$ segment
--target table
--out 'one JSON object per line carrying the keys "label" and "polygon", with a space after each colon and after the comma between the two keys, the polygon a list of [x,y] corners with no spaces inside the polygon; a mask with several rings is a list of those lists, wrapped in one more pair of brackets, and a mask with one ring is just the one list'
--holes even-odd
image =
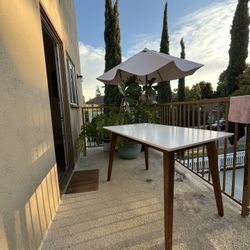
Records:
{"label": "table", "polygon": [[206,145],[209,162],[209,167],[212,178],[215,197],[218,213],[222,217],[224,214],[220,183],[217,158],[217,153],[215,141],[224,138],[232,136],[232,133],[223,132],[181,127],[161,125],[157,124],[144,123],[142,124],[136,124],[113,126],[106,126],[105,129],[111,132],[111,145],[109,158],[108,175],[107,180],[111,181],[112,168],[116,144],[117,136],[121,136],[141,143],[144,147],[145,161],[146,169],[149,169],[148,158],[148,148],[150,147],[163,152],[163,171],[164,193],[164,214],[165,236],[165,249],[172,249],[173,212],[174,180],[174,157],[175,153],[188,149],[191,149],[196,147]]}

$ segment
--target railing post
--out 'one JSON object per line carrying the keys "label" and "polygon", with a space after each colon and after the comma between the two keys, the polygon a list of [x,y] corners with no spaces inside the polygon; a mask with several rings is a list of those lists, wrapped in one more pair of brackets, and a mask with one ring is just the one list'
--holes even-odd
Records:
{"label": "railing post", "polygon": [[244,176],[243,187],[242,206],[242,216],[245,217],[249,216],[249,212],[250,194],[250,126],[248,123],[246,126],[246,140],[245,159],[245,163]]}

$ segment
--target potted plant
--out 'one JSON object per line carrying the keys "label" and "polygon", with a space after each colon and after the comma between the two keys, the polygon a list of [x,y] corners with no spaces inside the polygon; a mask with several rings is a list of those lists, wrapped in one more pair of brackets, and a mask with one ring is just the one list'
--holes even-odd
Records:
{"label": "potted plant", "polygon": [[110,147],[110,133],[102,128],[105,126],[118,125],[124,123],[123,118],[124,120],[123,116],[120,116],[117,107],[111,107],[107,113],[103,114],[99,114],[92,119],[91,121],[86,123],[82,125],[81,130],[81,131],[78,137],[77,144],[78,151],[86,155],[86,143],[90,144],[94,144],[96,146],[103,145],[104,151],[109,151]]}
{"label": "potted plant", "polygon": [[[118,99],[121,99],[120,105],[111,107],[103,114],[98,115],[92,119],[92,121],[83,125],[77,142],[78,150],[86,153],[86,142],[93,142],[98,145],[104,144],[104,150],[108,152],[110,145],[110,133],[102,128],[104,126],[119,125],[139,123],[150,122],[158,123],[159,117],[155,101],[154,100],[156,93],[155,89],[152,85],[153,80],[148,82],[147,86],[140,86],[137,80],[136,76],[132,76],[125,82],[119,83],[117,87],[119,91],[114,92],[117,94],[117,92],[121,95]],[[141,144],[139,144],[129,140],[125,140],[122,138],[118,138],[117,147],[118,153],[122,158],[131,159],[136,158],[139,154],[141,150]]]}
{"label": "potted plant", "polygon": [[86,155],[86,142],[92,144],[90,143],[94,143],[96,145],[100,145],[103,143],[104,133],[103,129],[104,123],[104,116],[103,114],[99,114],[92,119],[91,122],[86,123],[82,125],[80,134],[79,135],[77,141],[77,147],[78,151]]}
{"label": "potted plant", "polygon": [[[125,82],[121,82],[118,86],[119,92],[122,96],[122,99],[120,107],[119,116],[123,118],[123,124],[129,124],[149,122],[154,122],[154,123],[159,121],[159,117],[156,105],[154,102],[154,99],[156,95],[156,89],[152,86],[153,82],[153,79],[147,83],[147,86],[140,86],[137,80],[136,76],[132,76]],[[141,144],[135,142],[130,140],[118,139],[118,153],[122,158],[129,159],[133,159],[137,157],[141,151]]]}
{"label": "potted plant", "polygon": [[[124,117],[120,115],[119,114],[119,109],[116,108],[118,107],[111,107],[109,110],[109,112],[106,112],[104,115],[104,124],[105,126],[120,125],[124,123]],[[109,151],[110,149],[110,136],[111,136],[109,131],[105,130],[103,130],[103,137],[104,151]]]}

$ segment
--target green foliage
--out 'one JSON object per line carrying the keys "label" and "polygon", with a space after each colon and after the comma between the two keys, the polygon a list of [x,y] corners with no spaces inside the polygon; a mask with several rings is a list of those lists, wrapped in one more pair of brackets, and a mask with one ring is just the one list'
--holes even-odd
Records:
{"label": "green foliage", "polygon": [[159,122],[159,117],[157,107],[153,101],[156,95],[156,91],[153,85],[154,79],[149,80],[146,86],[141,87],[138,82],[136,76],[132,76],[125,82],[121,82],[118,86],[119,91],[122,97],[122,101],[120,107],[119,116],[123,117],[124,124],[128,124],[148,122]]}
{"label": "green foliage", "polygon": [[98,145],[102,144],[103,140],[103,132],[104,120],[104,116],[103,114],[99,114],[91,120],[91,122],[86,123],[82,125],[80,136],[79,136],[82,140],[83,138],[81,137],[88,138],[92,138],[97,144]]}
{"label": "green foliage", "polygon": [[83,125],[82,127],[80,133],[77,140],[77,150],[79,153],[83,153],[83,155],[86,155],[86,133],[84,127],[83,129]]}
{"label": "green foliage", "polygon": [[183,38],[181,38],[180,42],[181,48],[181,52],[180,57],[183,59],[185,59],[185,46]]}
{"label": "green foliage", "polygon": [[213,98],[213,91],[212,84],[209,82],[208,82],[203,81],[199,83],[201,95],[201,99],[206,99]]}
{"label": "green foliage", "polygon": [[86,123],[82,125],[80,134],[79,135],[77,141],[77,148],[78,152],[80,152],[86,154],[86,139],[88,139],[90,138],[98,145],[102,144],[104,135],[103,129],[104,123],[104,119],[103,114],[100,114],[93,118],[91,122]]}
{"label": "green foliage", "polygon": [[[147,123],[148,122],[155,123],[159,123],[159,115],[157,106],[154,102],[156,95],[156,89],[153,85],[154,79],[149,80],[146,86],[141,87],[138,82],[136,76],[132,76],[125,82],[121,82],[118,86],[119,92],[122,97],[122,100],[118,116],[123,123],[119,123],[122,124]],[[117,147],[120,148],[124,145],[124,139],[118,137]]]}
{"label": "green foliage", "polygon": [[234,96],[249,95],[250,95],[250,85],[245,85],[241,87],[232,94]]}
{"label": "green foliage", "polygon": [[158,83],[158,102],[161,103],[167,103],[172,101],[172,92],[170,84],[170,81],[166,81]]}
{"label": "green foliage", "polygon": [[124,108],[124,111],[126,111],[126,107],[131,106],[137,106],[140,98],[142,94],[141,89],[141,88],[138,83],[137,80],[136,76],[133,76],[129,78],[128,79],[126,82],[120,82],[118,85],[118,90],[122,97],[121,108]]}
{"label": "green foliage", "polygon": [[104,141],[109,140],[110,140],[110,133],[106,130],[104,130],[103,126],[119,125],[124,124],[124,117],[118,114],[119,108],[115,107],[110,108],[109,112],[108,112],[104,114],[100,114],[95,117],[89,122],[82,125],[81,131],[78,137],[77,144],[77,148],[79,152],[83,152],[85,155],[86,151],[86,140],[90,140],[98,145],[101,145]]}
{"label": "green foliage", "polygon": [[235,91],[238,89],[236,81],[237,76],[243,73],[243,72],[246,67],[246,59],[248,55],[249,31],[249,21],[248,0],[239,0],[235,13],[232,26],[230,33],[231,33],[231,42],[229,52],[229,64],[227,70],[227,95],[231,95]]}
{"label": "green foliage", "polygon": [[216,93],[216,97],[226,97],[227,93],[226,94],[227,83],[226,85],[227,74],[226,76],[227,72],[225,69],[220,75],[219,77],[219,81],[217,85]]}
{"label": "green foliage", "polygon": [[250,95],[250,67],[248,64],[248,66],[244,72],[236,78],[238,89],[232,94],[233,96],[246,95]]}
{"label": "green foliage", "polygon": [[164,8],[163,25],[162,33],[161,38],[160,48],[160,52],[164,53],[169,54],[169,43],[168,26],[168,12],[167,14],[168,10],[168,5],[166,0],[165,8]]}
{"label": "green foliage", "polygon": [[121,55],[120,40],[120,36],[119,19],[118,2],[118,0],[116,0],[114,5],[113,12],[113,23],[114,29],[113,38],[114,44],[113,48],[114,66],[115,66],[121,63]]}
{"label": "green foliage", "polygon": [[185,92],[186,98],[187,101],[198,100],[202,99],[201,98],[201,95],[200,88],[199,84],[194,84],[196,85],[193,85],[191,89],[188,87],[185,88]]}
{"label": "green foliage", "polygon": [[172,102],[178,102],[178,88],[174,88],[176,89],[173,89],[172,96]]}
{"label": "green foliage", "polygon": [[[163,25],[161,39],[160,48],[160,52],[167,54],[169,54],[169,42],[168,27],[168,23],[167,18],[168,20],[168,15],[167,10],[168,12],[168,5],[166,0],[165,9],[164,7]],[[172,100],[172,93],[170,83],[170,81],[166,81],[164,82],[160,82],[158,85],[158,102],[160,103],[164,103],[171,102]]]}
{"label": "green foliage", "polygon": [[[248,64],[246,68],[243,72],[243,73],[236,77],[235,81],[237,86],[237,90],[236,90],[230,95],[234,96],[245,95],[249,95],[250,93],[250,67]],[[226,88],[227,72],[226,70],[222,72],[219,78],[218,86],[217,87],[217,97],[225,97],[226,95]]]}
{"label": "green foliage", "polygon": [[[181,78],[180,80],[179,78],[178,85],[178,101],[180,101],[180,102],[185,100],[185,78]],[[182,59],[185,59],[185,45],[183,39],[183,37],[180,42],[181,48],[181,53],[180,55]]]}
{"label": "green foliage", "polygon": [[178,101],[180,102],[185,101],[185,78],[181,78],[180,80],[179,78],[178,85],[178,93],[177,91],[178,97]]}
{"label": "green foliage", "polygon": [[113,23],[113,13],[112,0],[105,0],[105,28],[104,32],[105,50],[105,72],[109,70],[113,67],[113,61],[112,57],[113,47],[113,28],[114,30]]}
{"label": "green foliage", "polygon": [[[110,139],[110,133],[102,128],[105,126],[118,125],[138,123],[150,122],[154,123],[159,122],[159,118],[158,109],[156,105],[153,101],[155,99],[156,91],[153,85],[154,79],[149,80],[146,86],[141,87],[138,82],[136,76],[131,76],[126,82],[122,82],[117,86],[115,86],[119,97],[122,100],[119,106],[114,105],[104,114],[100,114],[93,118],[91,122],[84,124],[81,129],[81,132],[78,138],[77,145],[79,151],[84,152],[86,145],[85,146],[86,139],[91,138],[98,145],[102,144],[105,139]],[[120,138],[117,145],[122,146],[122,140]]]}
{"label": "green foliage", "polygon": [[[105,47],[105,72],[111,69],[117,65],[121,63],[121,58],[120,37],[119,19],[118,4],[118,0],[115,3],[113,8],[112,5],[112,1],[110,0],[105,0],[105,29],[104,33]],[[114,86],[105,84],[105,91],[104,102],[106,106],[114,104],[119,105],[120,99],[116,97],[118,96],[117,88]]]}
{"label": "green foliage", "polygon": [[195,100],[206,99],[213,98],[214,96],[214,95],[211,83],[202,81],[203,82],[198,83],[193,85],[191,89],[188,87],[185,88],[185,90],[186,100],[189,101]]}
{"label": "green foliage", "polygon": [[248,65],[244,72],[237,77],[237,84],[239,88],[244,86],[246,85],[250,85],[250,66]]}

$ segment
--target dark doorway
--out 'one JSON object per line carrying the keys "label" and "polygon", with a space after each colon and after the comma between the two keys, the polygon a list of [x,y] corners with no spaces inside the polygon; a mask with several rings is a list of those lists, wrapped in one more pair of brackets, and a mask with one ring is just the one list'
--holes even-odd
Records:
{"label": "dark doorway", "polygon": [[59,184],[62,180],[66,171],[67,167],[66,163],[65,140],[63,128],[64,127],[63,120],[64,122],[62,109],[63,107],[61,94],[60,79],[60,70],[58,66],[58,62],[57,47],[56,41],[52,38],[44,26],[42,30],[43,32],[43,37],[44,47],[46,66],[47,76],[49,95],[51,114],[54,142],[55,152],[58,172]]}

